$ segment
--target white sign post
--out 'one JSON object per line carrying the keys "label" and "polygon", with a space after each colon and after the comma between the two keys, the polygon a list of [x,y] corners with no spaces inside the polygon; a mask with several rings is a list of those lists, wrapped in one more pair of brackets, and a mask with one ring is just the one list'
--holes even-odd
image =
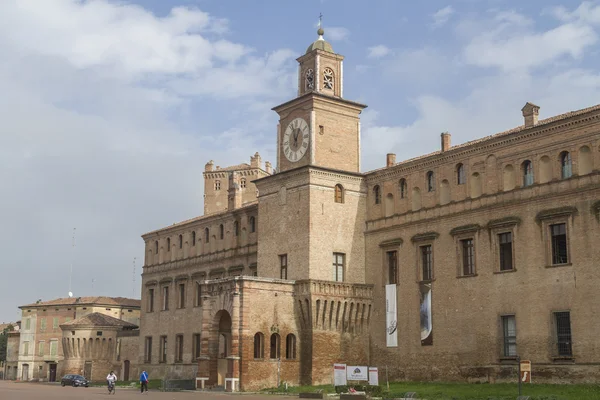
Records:
{"label": "white sign post", "polygon": [[346,372],[347,374],[347,380],[358,381],[368,381],[368,367],[364,366],[347,366]]}
{"label": "white sign post", "polygon": [[334,364],[334,386],[344,386],[347,384],[346,371],[346,364]]}
{"label": "white sign post", "polygon": [[368,369],[369,381],[369,385],[377,386],[379,385],[378,380],[378,368],[376,367],[369,367]]}
{"label": "white sign post", "polygon": [[385,286],[386,290],[386,341],[387,347],[398,347],[398,342],[397,338],[398,334],[397,329],[397,309],[396,284],[389,284]]}

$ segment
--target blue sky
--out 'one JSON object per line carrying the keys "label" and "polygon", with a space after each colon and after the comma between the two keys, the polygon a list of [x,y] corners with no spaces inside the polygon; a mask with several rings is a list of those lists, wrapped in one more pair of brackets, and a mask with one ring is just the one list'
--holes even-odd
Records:
{"label": "blue sky", "polygon": [[[600,87],[598,44],[600,29],[600,2],[565,1],[561,2],[489,0],[406,2],[396,1],[312,0],[306,1],[154,0],[133,2],[66,0],[8,0],[0,3],[0,139],[1,229],[3,286],[0,292],[0,321],[16,319],[18,304],[67,295],[70,260],[74,262],[73,289],[76,295],[138,295],[143,251],[142,233],[202,214],[202,169],[209,159],[222,166],[246,162],[258,150],[265,160],[275,161],[276,114],[270,108],[296,95],[296,59],[315,38],[318,16],[322,11],[325,37],[344,57],[344,97],[370,105],[362,115],[363,171],[384,166],[386,152],[395,152],[399,161],[439,149],[439,132],[450,131],[454,145],[523,124],[520,109],[528,100],[540,106],[541,119],[598,103]],[[73,227],[77,228],[75,251],[70,248]],[[134,283],[132,267],[134,256],[138,258]]]}

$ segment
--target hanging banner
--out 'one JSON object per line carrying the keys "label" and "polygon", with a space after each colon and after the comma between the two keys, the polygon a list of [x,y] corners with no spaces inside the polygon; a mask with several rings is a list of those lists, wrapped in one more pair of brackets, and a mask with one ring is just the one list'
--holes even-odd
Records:
{"label": "hanging banner", "polygon": [[346,365],[344,364],[334,364],[334,386],[344,386],[347,384],[346,371]]}
{"label": "hanging banner", "polygon": [[424,284],[420,286],[420,314],[421,336],[421,345],[433,345],[432,328],[431,292],[431,284]]}
{"label": "hanging banner", "polygon": [[396,284],[390,284],[386,286],[386,341],[387,347],[397,347],[398,343],[397,320],[397,309]]}
{"label": "hanging banner", "polygon": [[369,385],[373,385],[376,386],[378,385],[378,368],[376,367],[369,367]]}

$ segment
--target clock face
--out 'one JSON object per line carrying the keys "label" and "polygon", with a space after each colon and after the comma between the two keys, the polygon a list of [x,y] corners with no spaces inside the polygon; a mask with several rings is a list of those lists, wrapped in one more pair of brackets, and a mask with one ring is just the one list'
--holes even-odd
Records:
{"label": "clock face", "polygon": [[287,159],[291,162],[297,162],[304,156],[308,149],[310,138],[310,130],[309,126],[305,120],[301,118],[296,118],[290,122],[285,131],[283,137],[283,151]]}

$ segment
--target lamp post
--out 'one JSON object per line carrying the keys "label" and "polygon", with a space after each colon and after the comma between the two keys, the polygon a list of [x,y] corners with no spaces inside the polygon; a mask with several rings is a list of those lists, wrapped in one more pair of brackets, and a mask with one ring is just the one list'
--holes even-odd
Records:
{"label": "lamp post", "polygon": [[520,360],[521,362],[520,356],[517,356],[516,359],[518,366],[518,392],[519,398],[522,394],[522,390],[521,373],[521,365]]}

